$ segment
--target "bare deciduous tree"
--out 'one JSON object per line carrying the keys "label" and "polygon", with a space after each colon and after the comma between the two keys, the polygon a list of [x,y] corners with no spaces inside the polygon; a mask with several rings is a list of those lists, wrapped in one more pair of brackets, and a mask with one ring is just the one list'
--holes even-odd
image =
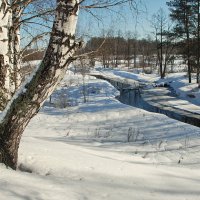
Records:
{"label": "bare deciduous tree", "polygon": [[153,24],[157,46],[157,56],[158,60],[160,77],[163,78],[165,77],[167,66],[171,61],[174,57],[173,53],[174,47],[174,38],[172,33],[171,35],[171,28],[168,21],[163,9],[159,9],[157,13],[153,15]]}

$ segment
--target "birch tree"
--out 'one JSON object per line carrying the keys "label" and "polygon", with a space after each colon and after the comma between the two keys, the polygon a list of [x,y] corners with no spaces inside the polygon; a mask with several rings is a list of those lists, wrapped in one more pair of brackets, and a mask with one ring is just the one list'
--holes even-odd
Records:
{"label": "birch tree", "polygon": [[[25,128],[31,119],[39,110],[46,99],[53,91],[64,75],[68,65],[74,60],[73,55],[77,49],[81,47],[81,42],[77,42],[75,39],[75,33],[79,10],[79,4],[84,1],[74,0],[57,0],[57,5],[55,13],[55,18],[52,29],[49,43],[44,58],[39,67],[32,76],[11,99],[6,108],[1,114],[0,123],[0,162],[5,164],[13,169],[17,169],[18,150],[21,137]],[[1,60],[0,65],[1,69],[4,73],[4,79],[6,79],[9,74],[8,66],[10,64],[9,51],[10,45],[8,42],[9,36],[8,31],[10,26],[12,28],[10,21],[12,17],[12,10],[10,10],[10,4],[4,0],[0,0],[1,11],[0,15],[1,19],[0,30],[1,44],[5,47],[0,56]],[[106,2],[108,6],[129,2],[129,0],[114,1],[108,0],[100,1],[103,9]],[[94,4],[90,4],[90,7],[94,7]],[[5,95],[7,92],[5,87]],[[97,7],[100,6],[99,2]]]}
{"label": "birch tree", "polygon": [[10,103],[7,107],[3,114],[3,118],[0,125],[0,162],[4,163],[11,168],[16,169],[17,165],[17,156],[20,139],[23,132],[26,126],[30,120],[39,110],[42,104],[48,96],[53,91],[55,87],[62,77],[67,65],[73,60],[72,56],[76,49],[80,45],[75,42],[75,30],[78,16],[79,4],[77,0],[57,0],[57,6],[55,19],[52,30],[50,41],[44,58],[39,68],[28,83],[25,84],[23,90],[19,94],[15,95]]}
{"label": "birch tree", "polygon": [[1,17],[0,24],[0,70],[0,102],[2,102],[0,105],[0,109],[2,109],[5,105],[7,102],[6,100],[10,98],[11,94],[10,93],[10,68],[10,55],[9,57],[10,52],[9,37],[9,31],[11,26],[12,28],[12,13],[9,6],[7,1],[3,0],[1,0],[0,11],[0,19]]}
{"label": "birch tree", "polygon": [[10,99],[20,84],[20,75],[19,71],[20,65],[19,53],[20,49],[20,21],[21,15],[24,9],[32,0],[26,0],[22,2],[21,0],[1,0],[0,3],[1,4],[0,11],[0,20],[1,18],[0,27],[1,31],[0,38],[0,46],[1,44],[0,55],[1,59],[0,64],[0,74],[1,78],[0,85],[0,92],[1,96],[0,101],[0,110],[2,110]]}
{"label": "birch tree", "polygon": [[1,18],[0,27],[1,31],[0,40],[1,49],[0,50],[1,63],[0,74],[2,78],[0,83],[1,85],[0,91],[2,99],[0,101],[0,109],[3,108],[8,101],[19,86],[20,84],[20,76],[18,72],[19,70],[20,64],[20,60],[18,56],[19,55],[20,47],[20,21],[21,15],[24,9],[31,1],[32,0],[25,0],[22,4],[22,0],[1,0],[0,3],[1,4],[0,11],[0,20]]}
{"label": "birch tree", "polygon": [[[15,92],[19,87],[21,83],[20,69],[21,65],[22,56],[24,51],[20,47],[20,27],[26,23],[30,22],[33,23],[31,20],[37,17],[42,16],[52,11],[50,10],[43,10],[38,8],[38,13],[34,13],[32,14],[28,13],[24,13],[24,12],[29,4],[36,3],[31,6],[33,10],[35,4],[42,0],[0,0],[0,20],[1,18],[0,25],[0,46],[1,44],[0,53],[1,60],[0,63],[1,67],[0,68],[0,78],[1,76],[0,85],[0,110],[4,110],[5,106]],[[32,42],[39,38],[38,35],[32,39],[28,43],[26,47],[30,46]],[[45,4],[44,3],[43,8]],[[26,15],[26,17],[23,16]],[[41,34],[40,37],[41,39]]]}

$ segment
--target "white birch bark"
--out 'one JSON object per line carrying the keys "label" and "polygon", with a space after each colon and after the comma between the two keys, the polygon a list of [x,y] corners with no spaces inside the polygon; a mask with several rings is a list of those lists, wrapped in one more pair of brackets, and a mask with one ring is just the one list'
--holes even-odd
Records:
{"label": "white birch bark", "polygon": [[0,0],[0,111],[4,106],[4,105],[11,96],[10,91],[10,79],[9,68],[11,67],[10,58],[9,38],[9,29],[12,25],[12,13],[6,0]]}

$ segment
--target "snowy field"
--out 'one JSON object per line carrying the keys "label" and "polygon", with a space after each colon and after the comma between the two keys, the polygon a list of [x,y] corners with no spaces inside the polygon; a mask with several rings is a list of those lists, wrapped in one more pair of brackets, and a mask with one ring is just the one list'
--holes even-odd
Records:
{"label": "snowy field", "polygon": [[200,192],[200,129],[177,121],[160,114],[152,113],[122,104],[115,99],[115,96],[120,93],[107,82],[86,76],[83,81],[83,77],[69,73],[58,89],[52,94],[51,102],[47,101],[42,109],[31,122],[28,126],[23,136],[19,151],[19,171],[13,171],[0,164],[0,200],[103,200],[199,200]]}

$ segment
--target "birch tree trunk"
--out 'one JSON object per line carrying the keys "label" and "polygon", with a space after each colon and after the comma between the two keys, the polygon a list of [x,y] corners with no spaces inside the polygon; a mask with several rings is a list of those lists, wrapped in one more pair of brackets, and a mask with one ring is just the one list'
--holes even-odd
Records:
{"label": "birch tree trunk", "polygon": [[15,170],[17,166],[18,153],[18,149],[21,137],[24,130],[27,125],[33,116],[38,112],[46,98],[51,94],[58,83],[62,78],[65,73],[66,69],[69,64],[73,59],[73,53],[80,47],[80,43],[75,43],[75,35],[74,37],[77,22],[79,6],[78,0],[57,0],[57,6],[55,20],[53,26],[49,44],[44,58],[40,66],[33,76],[31,80],[22,88],[20,92],[14,96],[5,110],[6,110],[3,114],[3,118],[0,124],[0,162],[5,164]]}
{"label": "birch tree trunk", "polygon": [[2,110],[4,108],[11,96],[10,89],[10,77],[9,70],[11,66],[10,57],[9,37],[9,30],[12,25],[12,12],[6,0],[0,0],[0,110]]}
{"label": "birch tree trunk", "polygon": [[12,10],[12,28],[11,26],[9,30],[10,40],[10,46],[11,56],[12,68],[10,71],[10,89],[12,94],[14,94],[19,87],[21,83],[20,67],[21,67],[20,48],[20,21],[21,11],[21,7],[20,5],[18,6]]}

